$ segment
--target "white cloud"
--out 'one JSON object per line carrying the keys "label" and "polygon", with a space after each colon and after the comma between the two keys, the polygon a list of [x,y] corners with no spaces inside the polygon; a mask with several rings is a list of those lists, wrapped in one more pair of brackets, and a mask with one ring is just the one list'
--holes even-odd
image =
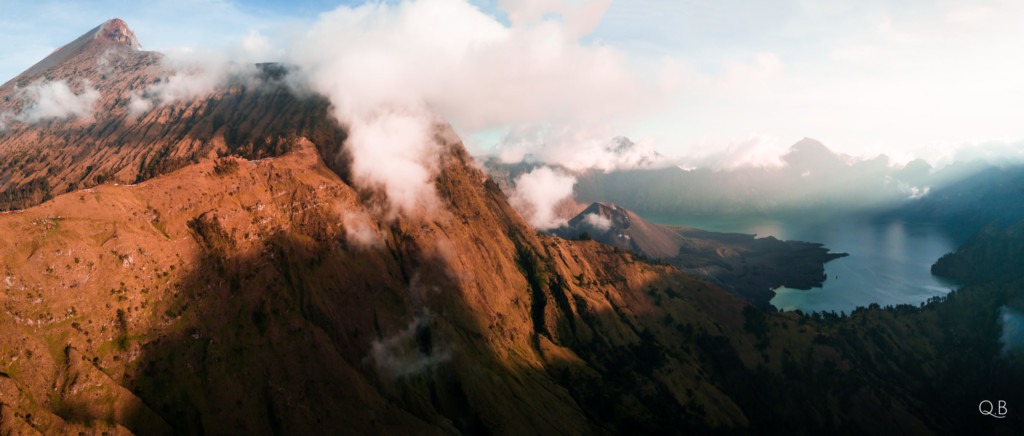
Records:
{"label": "white cloud", "polygon": [[927,186],[922,189],[918,187],[911,187],[909,198],[910,199],[914,200],[922,198],[928,195],[930,191],[930,187]]}
{"label": "white cloud", "polygon": [[60,119],[77,118],[89,121],[93,120],[93,110],[100,97],[100,92],[86,83],[80,86],[84,89],[79,93],[75,93],[66,81],[49,81],[39,80],[18,91],[28,105],[17,117],[20,122],[33,123],[48,119]]}
{"label": "white cloud", "polygon": [[401,106],[393,107],[382,106],[376,109],[344,115],[343,121],[348,125],[347,150],[352,156],[351,171],[357,182],[365,187],[382,188],[392,208],[391,213],[401,213],[414,214],[420,206],[431,212],[438,204],[437,192],[431,181],[437,170],[440,145],[434,140],[433,133],[439,121],[429,116],[429,112],[422,108]]}
{"label": "white cloud", "polygon": [[256,71],[252,64],[230,63],[232,64],[210,64],[188,68],[174,67],[173,73],[161,78],[160,82],[149,85],[142,93],[136,92],[132,94],[129,104],[130,112],[134,115],[138,115],[157,106],[172,103],[177,101],[197,99],[208,95],[233,80],[242,80],[252,78]]}
{"label": "white cloud", "polygon": [[591,213],[584,216],[584,221],[592,227],[598,230],[602,231],[606,231],[611,228],[612,222],[610,218],[599,215],[595,213]]}
{"label": "white cloud", "polygon": [[573,38],[579,38],[591,33],[598,24],[611,3],[611,0],[498,0],[499,7],[505,11],[513,25],[522,26],[528,26],[546,21],[553,15],[557,15],[566,28],[567,35]]}
{"label": "white cloud", "polygon": [[350,212],[346,212],[343,217],[343,223],[346,234],[346,241],[357,249],[363,249],[380,248],[384,246],[384,242],[378,230],[374,227],[373,222],[367,215]]}
{"label": "white cloud", "polygon": [[128,106],[129,112],[132,116],[137,116],[149,111],[154,107],[154,99],[150,97],[145,96],[141,93],[133,91],[130,97]]}
{"label": "white cloud", "polygon": [[108,74],[113,72],[112,58],[119,57],[120,52],[122,51],[111,48],[103,52],[100,57],[96,59],[96,64],[98,69],[101,73]]}
{"label": "white cloud", "polygon": [[649,117],[637,131],[619,133],[657,137],[663,154],[674,156],[700,154],[695,146],[727,148],[746,132],[756,132],[792,143],[809,135],[840,151],[854,156],[899,155],[901,160],[932,157],[920,151],[927,148],[948,153],[960,144],[996,139],[1024,139],[1024,125],[1014,121],[1024,117],[1024,107],[1014,103],[1024,99],[1024,82],[1017,73],[1024,63],[1010,54],[1024,50],[1024,4],[1010,1],[974,2],[959,1],[894,3],[881,1],[845,2],[769,2],[752,4],[729,0],[698,6],[652,0],[614,3],[595,33],[630,51],[655,59],[672,58],[663,81],[679,84],[683,92],[672,108]]}
{"label": "white cloud", "polygon": [[644,140],[634,143],[623,137],[612,138],[613,134],[609,129],[578,129],[571,127],[556,129],[523,128],[510,130],[500,141],[498,156],[503,163],[516,163],[524,160],[560,166],[574,172],[592,169],[608,172],[615,170],[664,167],[671,163],[656,152],[651,142]]}
{"label": "white cloud", "polygon": [[511,204],[527,221],[530,225],[538,229],[545,230],[559,227],[565,224],[566,220],[557,216],[555,209],[556,205],[564,199],[572,195],[576,179],[569,175],[561,174],[548,167],[541,167],[520,176],[515,182],[515,189],[510,199]]}

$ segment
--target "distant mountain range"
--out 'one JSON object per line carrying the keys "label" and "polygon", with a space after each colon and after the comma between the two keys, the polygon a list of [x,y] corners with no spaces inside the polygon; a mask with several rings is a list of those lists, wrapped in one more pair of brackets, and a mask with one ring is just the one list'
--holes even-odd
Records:
{"label": "distant mountain range", "polygon": [[[585,204],[603,201],[617,204],[649,217],[683,217],[768,215],[782,217],[811,213],[820,214],[875,213],[909,205],[928,196],[932,191],[949,186],[967,177],[990,170],[991,165],[979,162],[958,163],[936,170],[923,160],[916,160],[902,166],[894,166],[885,155],[869,160],[857,160],[834,152],[816,140],[806,138],[794,144],[782,158],[783,165],[778,167],[744,167],[716,170],[706,168],[684,169],[675,166],[653,165],[608,171],[597,169],[574,171],[564,168],[559,169],[575,176],[577,180],[574,191],[574,201]],[[558,166],[527,160],[514,164],[506,164],[494,159],[483,159],[488,170],[505,188],[510,188],[518,176],[540,166]]]}
{"label": "distant mountain range", "polygon": [[877,214],[879,218],[898,218],[910,220],[938,222],[944,226],[960,240],[965,240],[983,228],[992,224],[1009,225],[1024,219],[1024,166],[987,166],[980,169],[971,171],[963,171],[966,175],[955,183],[951,183],[933,190],[926,196],[917,201],[896,205],[888,209],[884,209]]}

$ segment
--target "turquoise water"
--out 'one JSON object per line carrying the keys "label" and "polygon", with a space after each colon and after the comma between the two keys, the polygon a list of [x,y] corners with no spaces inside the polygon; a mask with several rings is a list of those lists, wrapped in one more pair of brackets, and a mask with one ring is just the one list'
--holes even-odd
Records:
{"label": "turquoise water", "polygon": [[881,305],[918,304],[932,297],[944,295],[956,288],[956,284],[931,275],[930,267],[941,256],[956,249],[957,243],[937,226],[925,223],[912,223],[896,220],[881,222],[853,219],[831,220],[825,222],[745,218],[720,219],[655,217],[652,221],[662,224],[683,225],[713,231],[755,234],[759,237],[770,236],[786,240],[797,240],[822,243],[833,252],[847,252],[849,256],[830,261],[824,266],[827,278],[822,287],[805,290],[779,288],[771,302],[775,307],[786,310],[851,312],[856,307],[877,303]]}

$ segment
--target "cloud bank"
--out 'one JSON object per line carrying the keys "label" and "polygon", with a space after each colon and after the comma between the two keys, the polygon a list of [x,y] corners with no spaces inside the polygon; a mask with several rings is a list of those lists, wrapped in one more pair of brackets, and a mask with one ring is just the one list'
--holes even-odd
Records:
{"label": "cloud bank", "polygon": [[161,65],[168,73],[157,82],[150,85],[140,92],[135,92],[130,96],[129,109],[131,115],[136,116],[161,105],[204,97],[227,85],[239,83],[256,84],[257,70],[256,63],[276,54],[270,42],[258,34],[252,33],[240,43],[221,50],[175,50],[168,53],[161,60]]}
{"label": "cloud bank", "polygon": [[174,73],[164,78],[159,82],[148,86],[144,91],[133,93],[129,102],[129,110],[132,115],[139,115],[158,106],[184,100],[195,99],[208,95],[227,83],[254,77],[257,70],[252,64],[219,64],[205,65],[201,68],[174,69]]}
{"label": "cloud bank", "polygon": [[666,167],[673,162],[655,151],[651,142],[634,143],[625,137],[611,138],[610,132],[565,128],[556,133],[549,130],[540,131],[529,128],[512,129],[502,140],[498,158],[503,163],[529,162],[560,166],[574,172],[579,172],[591,169],[607,172],[619,170]]}
{"label": "cloud bank", "polygon": [[418,0],[392,5],[372,3],[355,8],[342,7],[323,15],[310,31],[293,43],[292,61],[308,70],[315,89],[334,97],[335,92],[345,90],[336,103],[350,112],[381,101],[423,102],[462,129],[470,131],[514,125],[582,124],[586,122],[603,123],[618,118],[632,118],[633,113],[660,100],[661,89],[645,86],[645,80],[630,66],[626,55],[607,46],[582,44],[563,20],[524,20],[507,26],[463,0]]}
{"label": "cloud bank", "polygon": [[307,87],[331,99],[337,119],[350,130],[347,145],[356,184],[386,192],[393,212],[408,213],[436,204],[436,193],[431,181],[437,170],[437,157],[440,147],[433,138],[437,124],[447,121],[464,133],[517,128],[535,131],[531,140],[542,142],[555,131],[559,143],[590,141],[582,132],[597,126],[604,128],[658,103],[663,95],[657,88],[647,87],[622,53],[605,46],[584,44],[578,39],[595,26],[608,2],[584,6],[568,1],[502,1],[500,6],[508,8],[511,24],[506,25],[464,0],[417,0],[397,4],[371,3],[356,7],[342,7],[322,15],[312,27],[289,42],[288,61],[300,67]]}
{"label": "cloud bank", "polygon": [[[785,145],[805,136],[812,136],[849,155],[869,157],[884,151],[900,162],[949,154],[956,145],[997,140],[1011,143],[1024,137],[1021,100],[1024,92],[1018,72],[1023,61],[1008,55],[1022,50],[1024,5],[1007,1],[981,3],[964,1],[920,2],[743,2],[732,0],[696,5],[678,1],[474,0],[498,20],[480,14],[464,2],[417,2],[415,7],[389,0],[387,6],[345,7],[322,16],[317,24],[327,27],[347,10],[364,23],[348,34],[366,37],[364,46],[394,46],[418,32],[432,35],[404,51],[428,50],[412,65],[423,78],[401,82],[418,91],[430,83],[443,98],[428,104],[453,122],[462,134],[494,131],[478,144],[488,152],[510,128],[494,115],[521,116],[524,125],[545,126],[539,119],[550,115],[555,131],[564,126],[594,132],[604,125],[586,114],[616,113],[624,127],[594,138],[604,139],[617,135],[658,139],[657,148],[667,155],[697,158],[743,141],[750,133],[780,138]],[[272,41],[293,54],[310,38],[312,25],[281,29],[288,18],[316,21],[311,11],[320,6],[212,0],[72,3],[43,0],[30,2],[9,2],[0,21],[0,40],[9,41],[0,55],[8,79],[80,33],[82,23],[98,23],[113,16],[125,17],[148,48],[250,39],[239,30],[257,29],[295,35],[291,41]],[[451,109],[451,102],[478,93],[489,106],[476,113]],[[482,65],[488,49],[497,73],[483,76],[467,66]],[[327,38],[306,50],[322,60],[332,57]],[[525,96],[544,103],[534,117],[518,105]],[[465,91],[450,92],[444,84],[468,80]],[[414,11],[438,13],[420,20],[401,18]],[[438,73],[453,65],[465,68],[438,79]],[[721,162],[731,168],[757,156],[741,155],[738,162]],[[537,89],[514,85],[526,76]],[[366,64],[371,75],[385,71]],[[457,50],[432,50],[440,44]],[[628,118],[641,120],[630,129]],[[362,45],[339,42],[339,48]],[[409,66],[408,56],[396,66]],[[509,86],[484,86],[488,81]]]}

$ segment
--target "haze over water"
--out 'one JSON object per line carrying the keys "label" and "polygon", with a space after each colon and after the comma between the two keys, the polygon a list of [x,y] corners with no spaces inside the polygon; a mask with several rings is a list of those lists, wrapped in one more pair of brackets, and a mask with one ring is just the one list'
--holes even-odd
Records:
{"label": "haze over water", "polygon": [[777,308],[785,310],[850,312],[857,307],[877,303],[882,306],[904,304],[918,305],[932,297],[944,295],[957,287],[955,283],[933,276],[929,268],[939,257],[956,249],[959,244],[934,224],[893,220],[882,222],[851,218],[825,222],[812,220],[782,220],[767,218],[685,218],[654,217],[654,221],[662,224],[690,226],[712,231],[755,234],[759,237],[773,236],[785,240],[797,240],[821,243],[833,252],[846,252],[850,256],[832,260],[824,265],[827,278],[822,287],[809,290],[779,288],[771,303]]}

